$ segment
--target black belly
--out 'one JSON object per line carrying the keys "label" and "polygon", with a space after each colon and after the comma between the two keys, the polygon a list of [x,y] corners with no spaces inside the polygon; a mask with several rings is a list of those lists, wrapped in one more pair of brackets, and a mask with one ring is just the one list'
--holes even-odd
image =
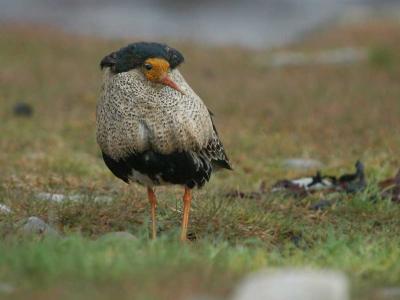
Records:
{"label": "black belly", "polygon": [[192,152],[175,152],[167,155],[154,152],[149,150],[142,153],[131,154],[123,158],[116,160],[102,152],[105,163],[115,176],[128,183],[133,171],[134,170],[149,177],[155,186],[165,182],[171,184],[175,184],[184,185],[190,188],[197,187],[202,187],[210,178],[212,170],[212,164],[209,159],[200,154]]}

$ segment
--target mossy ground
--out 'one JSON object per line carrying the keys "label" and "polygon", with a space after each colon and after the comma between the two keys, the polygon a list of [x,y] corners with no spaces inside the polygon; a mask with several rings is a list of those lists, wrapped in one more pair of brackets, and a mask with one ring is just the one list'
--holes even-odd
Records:
{"label": "mossy ground", "polygon": [[[0,216],[2,240],[0,247],[0,281],[12,284],[17,289],[4,297],[39,299],[69,298],[80,299],[134,298],[151,299],[189,299],[192,295],[209,294],[223,298],[228,296],[239,279],[248,272],[267,267],[296,266],[325,267],[342,270],[351,278],[354,299],[375,299],[375,289],[400,285],[400,205],[380,197],[375,183],[395,173],[400,166],[400,84],[400,24],[378,21],[365,24],[340,27],[321,33],[288,48],[309,52],[346,46],[365,47],[370,55],[367,61],[349,65],[317,65],[280,68],[268,68],[261,62],[269,53],[235,47],[211,48],[189,43],[174,45],[186,55],[186,62],[182,67],[183,74],[216,116],[216,123],[235,170],[217,174],[205,188],[195,193],[189,231],[197,239],[183,246],[177,241],[181,214],[181,188],[158,188],[159,240],[149,241],[148,205],[144,189],[136,185],[128,186],[113,177],[103,164],[95,140],[95,105],[101,82],[98,62],[106,54],[128,42],[72,36],[45,28],[10,26],[1,26],[0,37],[0,202],[10,207],[14,213]],[[307,175],[311,172],[282,169],[281,160],[289,157],[311,157],[325,162],[324,171],[334,173],[352,171],[355,160],[360,158],[365,164],[369,184],[366,190],[357,194],[334,194],[336,204],[322,212],[311,211],[308,206],[325,196],[317,194],[301,200],[288,196],[267,193],[259,199],[234,199],[224,197],[225,193],[234,189],[249,191],[256,189],[263,180],[268,186],[283,177]],[[64,239],[34,240],[14,237],[16,224],[29,216],[40,217],[63,233]],[[85,196],[86,200],[51,203],[34,198],[40,191]],[[20,101],[30,103],[34,108],[33,118],[17,118],[12,113],[13,104]],[[132,232],[139,239],[132,241],[98,239],[103,233],[121,230]],[[95,202],[95,196],[112,196],[110,203]]]}

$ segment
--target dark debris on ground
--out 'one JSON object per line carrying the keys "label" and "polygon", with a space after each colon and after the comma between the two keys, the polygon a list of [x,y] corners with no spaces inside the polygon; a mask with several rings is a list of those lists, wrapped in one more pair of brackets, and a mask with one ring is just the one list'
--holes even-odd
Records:
{"label": "dark debris on ground", "polygon": [[[244,192],[238,189],[227,192],[224,197],[243,199],[260,199],[267,194],[276,193],[283,193],[299,199],[301,199],[317,192],[322,194],[322,198],[310,206],[310,210],[323,210],[333,205],[336,201],[324,198],[326,195],[332,193],[343,193],[350,194],[363,191],[368,185],[365,174],[365,168],[363,163],[358,160],[355,164],[355,173],[346,173],[339,176],[323,175],[320,170],[313,176],[302,177],[293,179],[282,179],[275,182],[268,190],[264,181],[262,182],[257,190]],[[392,201],[400,203],[400,169],[396,176],[385,180],[379,183],[380,195],[384,198],[390,198]]]}

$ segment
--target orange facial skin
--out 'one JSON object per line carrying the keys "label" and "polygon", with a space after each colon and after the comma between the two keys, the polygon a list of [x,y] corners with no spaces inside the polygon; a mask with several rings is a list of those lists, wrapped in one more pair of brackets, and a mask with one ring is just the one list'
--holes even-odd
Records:
{"label": "orange facial skin", "polygon": [[169,63],[165,59],[159,58],[150,58],[145,61],[142,68],[145,76],[150,82],[159,83],[170,87],[183,94],[184,93],[175,82],[172,81],[168,74],[170,67]]}

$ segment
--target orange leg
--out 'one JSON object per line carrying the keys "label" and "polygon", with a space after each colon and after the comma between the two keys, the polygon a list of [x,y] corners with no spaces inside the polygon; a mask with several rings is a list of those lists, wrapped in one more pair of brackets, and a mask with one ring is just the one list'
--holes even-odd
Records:
{"label": "orange leg", "polygon": [[152,188],[149,187],[147,188],[148,198],[151,205],[151,209],[152,225],[152,239],[154,240],[156,237],[157,226],[156,225],[156,211],[157,201],[156,196]]}
{"label": "orange leg", "polygon": [[190,209],[192,197],[192,192],[190,188],[185,187],[185,190],[183,198],[183,205],[184,203],[183,212],[183,217],[181,235],[181,241],[186,241],[187,239],[187,228],[188,226]]}

